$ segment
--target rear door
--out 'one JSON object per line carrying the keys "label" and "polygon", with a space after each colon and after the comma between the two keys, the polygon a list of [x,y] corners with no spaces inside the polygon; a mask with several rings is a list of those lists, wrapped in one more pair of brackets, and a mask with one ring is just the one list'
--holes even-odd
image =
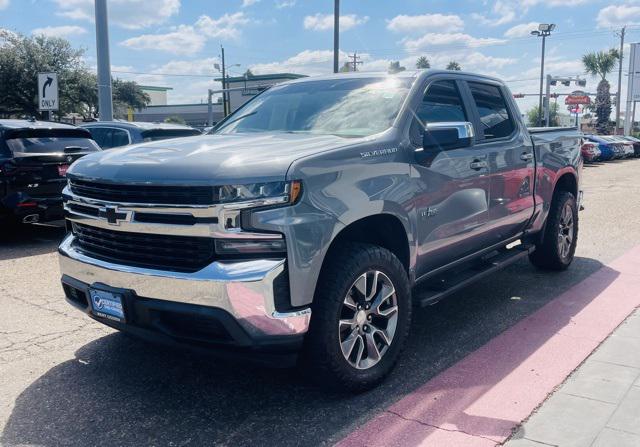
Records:
{"label": "rear door", "polygon": [[95,141],[90,138],[90,134],[84,129],[13,129],[5,132],[5,142],[11,154],[11,164],[5,173],[8,186],[15,192],[25,192],[30,196],[36,198],[54,197],[59,196],[66,181],[66,172],[70,164],[83,155],[100,150]]}
{"label": "rear door", "polygon": [[[469,147],[435,151],[420,162],[415,161],[412,165],[417,186],[414,197],[418,226],[418,276],[486,247],[486,226],[488,221],[489,175],[486,153],[473,145]],[[422,150],[422,136],[426,124],[448,122],[471,122],[471,115],[463,98],[462,83],[454,77],[437,77],[429,79],[422,98],[413,111],[414,118],[410,131],[410,140],[416,150]]]}
{"label": "rear door", "polygon": [[489,228],[491,229],[491,239],[497,243],[515,236],[524,230],[534,211],[534,180],[535,164],[533,146],[527,130],[523,127],[522,121],[513,115],[518,110],[509,93],[500,83],[489,81],[467,81],[466,85],[472,101],[476,123],[477,148],[487,154],[490,174]]}

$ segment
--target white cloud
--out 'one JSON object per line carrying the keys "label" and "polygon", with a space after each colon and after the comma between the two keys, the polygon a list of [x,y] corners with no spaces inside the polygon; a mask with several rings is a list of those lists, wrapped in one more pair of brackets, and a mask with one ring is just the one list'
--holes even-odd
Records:
{"label": "white cloud", "polygon": [[396,32],[423,32],[426,30],[442,30],[450,32],[461,31],[464,26],[463,20],[457,15],[429,14],[411,16],[405,15],[399,15],[387,21],[387,29]]}
{"label": "white cloud", "polygon": [[[280,62],[263,63],[252,65],[250,68],[253,73],[258,74],[264,74],[282,72],[293,72],[310,75],[314,75],[332,72],[333,67],[332,63],[333,57],[333,50],[305,50],[295,55]],[[341,51],[340,56],[340,60],[346,60],[347,54]]]}
{"label": "white cloud", "polygon": [[33,35],[44,35],[48,37],[66,37],[84,34],[88,32],[85,28],[78,26],[68,25],[66,26],[59,26],[55,27],[51,26],[33,29],[32,32]]}
{"label": "white cloud", "polygon": [[239,12],[232,14],[225,14],[219,18],[216,19],[206,15],[200,16],[195,25],[198,30],[203,33],[209,38],[234,39],[238,38],[241,33],[241,27],[249,23],[250,21],[244,14],[243,12]]}
{"label": "white cloud", "polygon": [[618,27],[626,25],[635,25],[640,24],[640,6],[628,4],[624,4],[622,5],[611,5],[604,8],[599,11],[596,21],[599,28],[609,28]]}
{"label": "white cloud", "polygon": [[0,0],[0,10],[6,9],[9,5],[10,1],[8,0]]}
{"label": "white cloud", "polygon": [[537,22],[532,22],[528,23],[523,23],[512,27],[507,30],[504,34],[505,37],[510,38],[514,38],[525,37],[530,36],[531,31],[538,29],[539,23]]}
{"label": "white cloud", "polygon": [[[110,0],[108,3],[108,11],[110,22],[121,27],[129,29],[138,29],[163,23],[172,16],[178,13],[180,9],[181,0],[156,0],[152,1],[140,0]],[[54,0],[58,6],[58,15],[77,20],[81,20],[94,21],[94,0]]]}
{"label": "white cloud", "polygon": [[290,8],[296,5],[296,0],[279,0],[281,1],[276,0],[275,3],[276,8],[279,9]]}
{"label": "white cloud", "polygon": [[243,0],[242,2],[242,6],[243,8],[251,6],[261,1],[259,0]]}
{"label": "white cloud", "polygon": [[512,22],[516,17],[516,10],[518,7],[518,2],[498,0],[493,3],[492,12],[493,17],[489,17],[475,13],[471,17],[485,25],[492,26],[500,26]]}
{"label": "white cloud", "polygon": [[160,34],[147,34],[123,40],[120,44],[127,47],[138,50],[155,50],[169,52],[174,54],[189,55],[196,54],[202,50],[208,39],[237,39],[241,33],[241,27],[250,22],[242,12],[231,14],[225,14],[217,19],[204,15],[200,16],[194,25],[183,25],[173,28],[171,32]]}
{"label": "white cloud", "polygon": [[503,39],[491,38],[477,38],[464,33],[428,33],[421,37],[414,39],[404,39],[403,43],[406,51],[412,51],[425,50],[437,46],[462,46],[471,48],[475,48],[490,45],[499,44],[507,41]]}
{"label": "white cloud", "polygon": [[[304,19],[304,25],[305,29],[309,29],[317,31],[333,30],[334,16],[331,14],[322,14],[318,13],[312,16],[306,16]],[[340,15],[340,30],[345,31],[357,26],[365,23],[369,20],[368,16],[360,17],[354,14],[348,15]]]}
{"label": "white cloud", "polygon": [[120,44],[126,47],[138,50],[155,50],[168,52],[176,54],[183,54],[188,55],[197,53],[203,48],[207,38],[201,33],[197,32],[192,26],[186,25],[180,25],[174,31],[163,34],[148,34],[135,37],[124,40]]}

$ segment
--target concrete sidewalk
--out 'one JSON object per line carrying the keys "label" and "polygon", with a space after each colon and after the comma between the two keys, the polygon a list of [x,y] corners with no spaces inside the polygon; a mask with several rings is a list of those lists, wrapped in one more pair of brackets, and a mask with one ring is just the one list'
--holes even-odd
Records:
{"label": "concrete sidewalk", "polygon": [[511,447],[571,446],[618,447],[640,447],[640,310],[636,310],[613,333],[556,391],[516,432],[506,446]]}

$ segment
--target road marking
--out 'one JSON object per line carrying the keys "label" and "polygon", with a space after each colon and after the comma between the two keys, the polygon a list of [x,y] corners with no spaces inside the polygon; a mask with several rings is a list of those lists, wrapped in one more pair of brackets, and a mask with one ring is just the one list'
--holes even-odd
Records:
{"label": "road marking", "polygon": [[489,446],[504,442],[515,427],[531,413],[602,341],[640,305],[640,246],[637,246],[607,266],[602,268],[568,290],[403,398],[337,444],[342,447],[359,446]]}

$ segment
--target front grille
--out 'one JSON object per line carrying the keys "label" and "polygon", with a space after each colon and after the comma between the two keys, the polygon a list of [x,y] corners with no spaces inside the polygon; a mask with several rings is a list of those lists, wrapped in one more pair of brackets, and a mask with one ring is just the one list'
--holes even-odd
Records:
{"label": "front grille", "polygon": [[184,272],[196,272],[213,261],[215,256],[214,240],[210,238],[148,234],[115,231],[73,223],[73,232],[75,236],[75,245],[77,249],[91,257],[111,262],[148,268]]}
{"label": "front grille", "polygon": [[112,202],[121,203],[163,204],[180,205],[209,205],[217,202],[217,188],[210,186],[176,186],[142,185],[113,184],[92,182],[70,178],[70,186],[72,193],[84,197]]}

